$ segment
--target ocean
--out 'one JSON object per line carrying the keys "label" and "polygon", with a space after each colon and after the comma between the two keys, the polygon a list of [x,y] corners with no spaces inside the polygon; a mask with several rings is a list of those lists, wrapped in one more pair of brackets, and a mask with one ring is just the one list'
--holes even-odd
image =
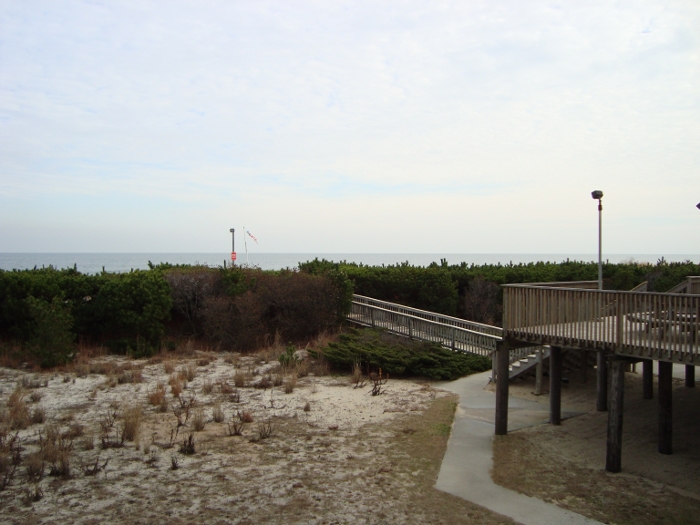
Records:
{"label": "ocean", "polygon": [[[238,253],[236,264],[254,266],[266,270],[274,270],[297,267],[299,263],[309,261],[315,258],[360,263],[367,265],[388,265],[406,262],[416,266],[426,266],[434,262],[439,263],[441,259],[446,259],[449,264],[459,264],[465,262],[469,265],[523,263],[528,263],[541,261],[558,262],[573,260],[589,262],[597,260],[597,254],[569,254],[565,253],[553,254],[484,254],[434,253],[430,254],[400,253],[250,253],[247,258],[245,253]],[[230,253],[0,253],[0,269],[5,270],[38,268],[51,266],[61,269],[75,266],[80,272],[88,274],[98,273],[104,270],[108,272],[127,272],[133,269],[148,269],[148,263],[197,264],[219,266],[230,263]],[[604,254],[604,260],[613,263],[626,262],[655,263],[663,257],[668,262],[676,261],[680,262],[687,261],[700,262],[700,254]]]}

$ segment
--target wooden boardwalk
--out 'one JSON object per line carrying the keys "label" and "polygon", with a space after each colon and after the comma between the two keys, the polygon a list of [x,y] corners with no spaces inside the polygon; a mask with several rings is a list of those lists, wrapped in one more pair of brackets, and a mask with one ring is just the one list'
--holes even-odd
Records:
{"label": "wooden boardwalk", "polygon": [[395,334],[421,340],[435,342],[454,351],[466,352],[490,357],[503,337],[503,330],[499,327],[478,323],[375,299],[354,294],[351,311],[347,318],[351,322],[365,326],[381,328]]}
{"label": "wooden boardwalk", "polygon": [[[658,360],[659,453],[670,454],[672,450],[672,364],[686,364],[686,386],[694,387],[695,367],[700,365],[700,277],[692,277],[672,291],[686,293],[655,293],[643,291],[644,287],[628,292],[596,290],[596,282],[519,284],[504,285],[504,313],[503,328],[473,322],[354,294],[348,320],[359,325],[381,328],[398,335],[438,343],[454,351],[490,356],[494,361],[494,378],[510,377],[511,364],[532,352],[532,346],[549,345],[550,423],[561,424],[561,388],[564,350],[572,349],[583,352],[585,364],[589,352],[597,353],[597,410],[609,410],[606,470],[617,472],[621,469],[622,417],[625,364],[642,361],[643,365],[644,398],[651,399],[653,386],[652,363]],[[496,397],[496,434],[506,434],[508,425],[508,381],[497,380]],[[538,379],[542,373],[540,360]]]}

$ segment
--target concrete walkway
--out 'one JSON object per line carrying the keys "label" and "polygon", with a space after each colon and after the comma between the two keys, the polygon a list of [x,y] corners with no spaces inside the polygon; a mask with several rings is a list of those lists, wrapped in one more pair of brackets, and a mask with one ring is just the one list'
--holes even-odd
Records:
{"label": "concrete walkway", "polygon": [[[437,481],[436,488],[464,499],[510,518],[524,525],[593,525],[599,522],[534,498],[523,495],[495,484],[491,479],[492,459],[492,440],[494,435],[495,393],[484,391],[490,376],[490,371],[435,386],[457,393],[460,398],[450,438]],[[509,431],[548,421],[548,409],[540,403],[509,397]],[[562,410],[562,419],[580,414]]]}

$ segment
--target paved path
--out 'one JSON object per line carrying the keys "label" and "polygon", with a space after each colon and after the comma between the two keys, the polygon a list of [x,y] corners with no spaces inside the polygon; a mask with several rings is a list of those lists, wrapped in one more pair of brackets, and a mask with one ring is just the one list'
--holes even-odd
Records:
{"label": "paved path", "polygon": [[[492,441],[494,433],[495,394],[484,390],[490,375],[491,371],[462,378],[453,382],[435,385],[460,395],[460,400],[447,449],[441,467],[436,485],[438,489],[457,496],[510,518],[524,525],[591,525],[601,523],[532,497],[526,496],[497,485],[491,480],[492,458]],[[509,431],[548,421],[548,409],[540,403],[509,397]],[[571,417],[580,413],[562,411],[562,418]]]}

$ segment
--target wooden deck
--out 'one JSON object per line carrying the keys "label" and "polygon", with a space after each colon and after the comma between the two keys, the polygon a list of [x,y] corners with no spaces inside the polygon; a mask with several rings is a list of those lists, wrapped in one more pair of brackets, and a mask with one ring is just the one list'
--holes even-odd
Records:
{"label": "wooden deck", "polygon": [[[531,346],[549,345],[550,423],[561,424],[562,353],[566,348],[597,353],[597,410],[609,410],[606,470],[618,473],[621,467],[622,418],[625,365],[632,361],[643,361],[644,399],[653,398],[652,362],[659,361],[658,395],[659,433],[659,453],[672,453],[672,363],[686,364],[686,386],[694,386],[694,367],[700,365],[700,277],[692,277],[669,293],[646,292],[646,282],[630,292],[596,290],[596,282],[515,284],[503,286],[504,298],[503,328],[468,321],[354,294],[349,320],[360,325],[382,328],[399,335],[438,343],[454,351],[490,356],[494,359],[494,376],[497,380],[495,428],[496,434],[506,434],[508,425],[508,384],[509,368],[514,361],[531,352]],[[538,377],[542,374],[540,358]]]}
{"label": "wooden deck", "polygon": [[[686,364],[686,386],[695,387],[695,366],[700,365],[700,277],[692,277],[667,294],[642,291],[621,292],[534,284],[504,285],[504,325],[503,340],[499,345],[496,361],[499,376],[506,373],[511,346],[535,344],[550,345],[549,375],[550,379],[550,424],[561,424],[561,403],[562,353],[566,348],[597,352],[597,410],[609,412],[607,436],[606,471],[619,472],[621,468],[624,379],[624,368],[630,362],[643,361],[644,399],[653,398],[652,362],[658,360],[658,451],[662,454],[672,454],[672,365],[676,363]],[[496,413],[496,434],[507,434],[508,416],[508,381],[498,381],[497,386]]]}
{"label": "wooden deck", "polygon": [[648,292],[625,292],[559,288],[528,285],[504,285],[504,338],[514,344],[540,344],[607,352],[623,356],[692,365],[700,364],[700,294],[668,294]]}

